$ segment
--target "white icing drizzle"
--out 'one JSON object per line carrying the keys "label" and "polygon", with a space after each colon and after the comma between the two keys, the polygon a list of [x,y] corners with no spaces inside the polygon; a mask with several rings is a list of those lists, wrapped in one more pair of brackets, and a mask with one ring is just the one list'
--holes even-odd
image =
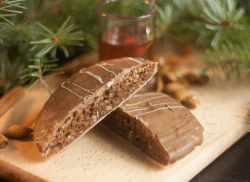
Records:
{"label": "white icing drizzle", "polygon": [[178,104],[178,102],[167,102],[165,103],[154,104],[150,106],[155,106],[165,104],[173,103]]}
{"label": "white icing drizzle", "polygon": [[135,116],[144,115],[150,113],[160,110],[172,108],[186,108],[183,106],[175,106],[169,107],[170,106],[166,107],[158,108],[152,111],[147,111],[149,112],[141,113],[133,116]]}
{"label": "white icing drizzle", "polygon": [[114,64],[104,63],[101,64],[104,65],[114,66]]}
{"label": "white icing drizzle", "polygon": [[150,107],[145,107],[147,108],[137,109],[129,111],[127,112],[129,113],[137,111],[144,110],[148,109]]}
{"label": "white icing drizzle", "polygon": [[34,141],[36,141],[41,138],[42,138],[47,134],[47,130],[43,130],[39,132],[34,134],[34,136],[40,133],[45,133],[43,135],[35,139]]}
{"label": "white icing drizzle", "polygon": [[89,71],[85,71],[84,72],[85,68],[81,69],[79,72],[81,73],[85,73],[91,76],[97,80],[101,83],[103,83],[103,82],[102,78],[96,75]]}
{"label": "white icing drizzle", "polygon": [[130,112],[128,113],[137,111],[141,110],[145,110],[151,107],[151,106],[164,105],[162,104],[176,103],[177,105],[177,102],[165,102],[167,103],[162,103],[150,105],[150,107],[143,108],[141,109],[137,109],[129,111],[127,112]]}
{"label": "white icing drizzle", "polygon": [[85,91],[91,93],[89,94],[93,94],[93,93],[86,89],[81,87],[78,85],[74,83],[72,83],[72,84],[81,89]]}
{"label": "white icing drizzle", "polygon": [[38,135],[37,134],[45,132],[45,130],[42,130],[42,131],[36,133],[32,136]]}
{"label": "white icing drizzle", "polygon": [[40,143],[45,143],[45,141],[36,141],[34,142],[35,144]]}
{"label": "white icing drizzle", "polygon": [[[137,106],[132,106],[130,107],[129,108],[129,109],[138,108]],[[121,107],[125,107],[125,108],[127,107],[123,106]]]}
{"label": "white icing drizzle", "polygon": [[104,67],[103,65],[109,65],[111,64],[104,63],[101,65],[102,64],[98,64],[96,65],[111,73],[115,75],[118,75],[116,73]]}
{"label": "white icing drizzle", "polygon": [[62,88],[66,89],[75,95],[84,100],[84,98],[74,92],[70,89],[64,86],[65,82],[70,83],[69,81],[66,81],[61,84]]}
{"label": "white icing drizzle", "polygon": [[[144,94],[136,94],[131,97],[139,97],[153,95],[164,95],[161,93],[148,93]],[[165,95],[166,95],[166,94],[165,93]]]}
{"label": "white icing drizzle", "polygon": [[127,57],[127,59],[128,59],[135,62],[139,64],[142,64],[142,62],[138,60],[131,57]]}
{"label": "white icing drizzle", "polygon": [[131,104],[126,104],[126,106],[130,106],[137,105],[150,100],[158,98],[167,97],[164,95],[160,95],[162,96],[153,97],[139,102]]}

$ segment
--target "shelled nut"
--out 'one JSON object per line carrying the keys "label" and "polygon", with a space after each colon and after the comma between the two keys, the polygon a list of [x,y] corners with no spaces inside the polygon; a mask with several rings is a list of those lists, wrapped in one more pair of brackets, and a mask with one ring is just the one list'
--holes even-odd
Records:
{"label": "shelled nut", "polygon": [[209,77],[206,75],[202,75],[198,77],[197,78],[196,83],[202,85],[208,82],[209,81]]}
{"label": "shelled nut", "polygon": [[175,73],[171,72],[166,72],[162,74],[162,76],[163,80],[167,83],[168,82],[176,82],[177,81],[177,77]]}
{"label": "shelled nut", "polygon": [[169,82],[171,83],[167,83],[165,86],[165,92],[169,94],[171,94],[175,92],[184,88],[185,87],[181,84],[176,82]]}
{"label": "shelled nut", "polygon": [[182,89],[180,90],[179,90],[173,93],[173,97],[180,101],[181,101],[187,97],[188,93],[187,89]]}
{"label": "shelled nut", "polygon": [[199,99],[195,96],[188,96],[188,87],[195,84],[202,85],[209,81],[209,77],[206,75],[198,75],[196,71],[198,67],[197,64],[193,65],[191,63],[188,56],[192,53],[193,49],[190,45],[186,45],[183,49],[183,54],[186,55],[185,59],[186,59],[184,63],[183,57],[181,57],[177,55],[170,56],[161,60],[162,64],[159,64],[159,70],[157,80],[156,82],[157,84],[156,92],[164,92],[170,95],[183,103],[186,107],[191,109],[197,107],[201,104],[200,103]]}
{"label": "shelled nut", "polygon": [[160,92],[162,92],[164,89],[164,82],[162,78],[160,77],[162,76],[158,76],[157,79],[157,90],[155,91]]}
{"label": "shelled nut", "polygon": [[161,77],[164,73],[169,72],[170,67],[168,66],[170,65],[166,65],[159,68],[159,75],[161,75]]}
{"label": "shelled nut", "polygon": [[187,88],[188,86],[189,88],[189,83],[186,79],[182,77],[178,77],[177,82],[181,84],[182,85]]}
{"label": "shelled nut", "polygon": [[195,96],[193,95],[189,95],[191,96],[187,96],[183,102],[182,102],[184,106],[185,106],[190,109],[192,109],[198,107],[200,104],[200,100]]}
{"label": "shelled nut", "polygon": [[32,133],[33,131],[33,130],[27,127],[25,127],[21,125],[12,125],[10,128],[9,126],[8,133],[10,136],[11,137],[16,139],[20,139],[25,137]]}
{"label": "shelled nut", "polygon": [[191,84],[195,84],[196,83],[197,77],[195,74],[189,73],[185,75],[184,74],[184,78]]}

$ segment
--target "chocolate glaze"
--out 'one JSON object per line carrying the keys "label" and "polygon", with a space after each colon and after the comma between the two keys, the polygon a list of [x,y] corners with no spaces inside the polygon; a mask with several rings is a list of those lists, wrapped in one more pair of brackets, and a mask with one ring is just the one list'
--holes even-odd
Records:
{"label": "chocolate glaze", "polygon": [[167,95],[162,93],[152,92],[147,93],[135,94],[121,106],[103,121],[107,120],[112,119],[112,114],[116,112],[123,112],[130,116],[135,118],[139,121],[155,135],[158,140],[168,156],[169,162],[171,164],[190,153],[197,145],[201,145],[203,141],[203,127],[187,108],[183,106],[176,100]]}
{"label": "chocolate glaze", "polygon": [[[115,82],[122,80],[123,76],[129,72],[133,68],[140,66],[144,64],[152,64],[156,65],[157,63],[142,59],[138,58],[124,58],[122,59],[116,59],[102,62],[81,70],[66,81],[62,83],[61,87],[56,90],[45,104],[41,111],[38,115],[34,127],[34,140],[40,152],[44,152],[57,128],[62,125],[64,120],[70,116],[76,110],[80,107],[86,107],[91,100],[95,98],[96,95],[108,87],[109,87]],[[95,123],[97,124],[102,118],[101,118]],[[154,73],[158,70],[155,68]],[[115,109],[114,107],[110,112]],[[145,84],[147,81],[145,79]]]}

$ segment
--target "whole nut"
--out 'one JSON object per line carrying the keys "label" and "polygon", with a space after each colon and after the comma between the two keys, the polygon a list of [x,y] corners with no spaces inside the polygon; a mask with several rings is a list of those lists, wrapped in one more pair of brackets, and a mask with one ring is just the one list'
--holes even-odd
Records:
{"label": "whole nut", "polygon": [[197,77],[195,74],[189,73],[185,75],[184,74],[184,78],[191,84],[195,84],[196,83]]}
{"label": "whole nut", "polygon": [[166,73],[162,73],[162,77],[163,79],[166,83],[169,82],[176,82],[177,81],[177,77],[175,73],[171,72],[164,72]]}
{"label": "whole nut", "polygon": [[171,94],[179,90],[184,89],[184,86],[182,84],[175,82],[171,82],[165,85],[165,92],[169,94]]}
{"label": "whole nut", "polygon": [[159,67],[159,74],[162,76],[164,73],[169,72],[170,67],[168,66],[170,65],[165,65],[161,67]]}
{"label": "whole nut", "polygon": [[12,125],[10,128],[9,126],[8,133],[10,136],[11,137],[16,139],[20,139],[25,137],[32,133],[33,131],[33,130],[27,127],[25,127],[21,125]]}
{"label": "whole nut", "polygon": [[187,97],[188,93],[187,89],[182,89],[180,90],[179,90],[175,92],[172,94],[174,98],[175,98],[180,101],[181,101]]}
{"label": "whole nut", "polygon": [[197,78],[196,83],[202,85],[208,82],[209,81],[209,77],[206,75],[202,75],[198,77]]}
{"label": "whole nut", "polygon": [[106,108],[107,111],[112,110],[112,106],[111,105],[107,105]]}
{"label": "whole nut", "polygon": [[189,83],[186,79],[182,77],[178,77],[177,82],[184,86],[185,88],[189,87]]}
{"label": "whole nut", "polygon": [[159,92],[162,92],[164,89],[164,82],[161,76],[158,76],[157,79],[157,90],[155,91]]}
{"label": "whole nut", "polygon": [[183,102],[183,103],[187,108],[192,109],[198,107],[200,105],[200,101],[199,100],[196,96],[192,95],[188,96],[187,96]]}

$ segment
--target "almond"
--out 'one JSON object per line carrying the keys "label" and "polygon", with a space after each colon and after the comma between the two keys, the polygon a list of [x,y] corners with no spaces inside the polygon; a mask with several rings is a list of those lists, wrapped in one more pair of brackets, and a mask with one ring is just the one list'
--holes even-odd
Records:
{"label": "almond", "polygon": [[164,82],[161,77],[162,76],[158,76],[157,79],[157,88],[156,92],[162,92],[164,89]]}
{"label": "almond", "polygon": [[184,86],[185,88],[189,87],[189,82],[183,77],[178,77],[177,82]]}
{"label": "almond", "polygon": [[0,134],[0,149],[2,149],[6,147],[8,143],[8,140],[4,135]]}
{"label": "almond", "polygon": [[168,66],[170,65],[164,65],[166,66],[159,67],[159,74],[162,75],[166,72],[169,72],[170,67]]}
{"label": "almond", "polygon": [[171,82],[165,85],[165,92],[169,94],[171,94],[179,90],[184,89],[184,86],[182,84],[175,82]]}
{"label": "almond", "polygon": [[188,93],[187,89],[183,89],[179,90],[173,93],[173,97],[180,101],[184,100],[187,96],[188,94]]}
{"label": "almond", "polygon": [[167,83],[168,82],[176,82],[177,81],[177,77],[175,73],[171,72],[164,72],[162,75],[163,80]]}
{"label": "almond", "polygon": [[202,75],[198,77],[196,81],[196,84],[202,85],[208,82],[209,81],[209,77],[206,75]]}
{"label": "almond", "polygon": [[195,74],[189,73],[185,75],[184,78],[191,84],[192,84],[196,83],[197,77]]}
{"label": "almond", "polygon": [[8,133],[10,136],[11,137],[16,139],[20,139],[25,137],[32,133],[33,131],[33,130],[27,127],[25,127],[21,125],[12,125],[10,128],[9,126]]}
{"label": "almond", "polygon": [[200,104],[200,100],[198,99],[199,98],[193,95],[189,95],[191,96],[187,96],[183,102],[182,102],[184,106],[190,109],[193,109],[199,106]]}

